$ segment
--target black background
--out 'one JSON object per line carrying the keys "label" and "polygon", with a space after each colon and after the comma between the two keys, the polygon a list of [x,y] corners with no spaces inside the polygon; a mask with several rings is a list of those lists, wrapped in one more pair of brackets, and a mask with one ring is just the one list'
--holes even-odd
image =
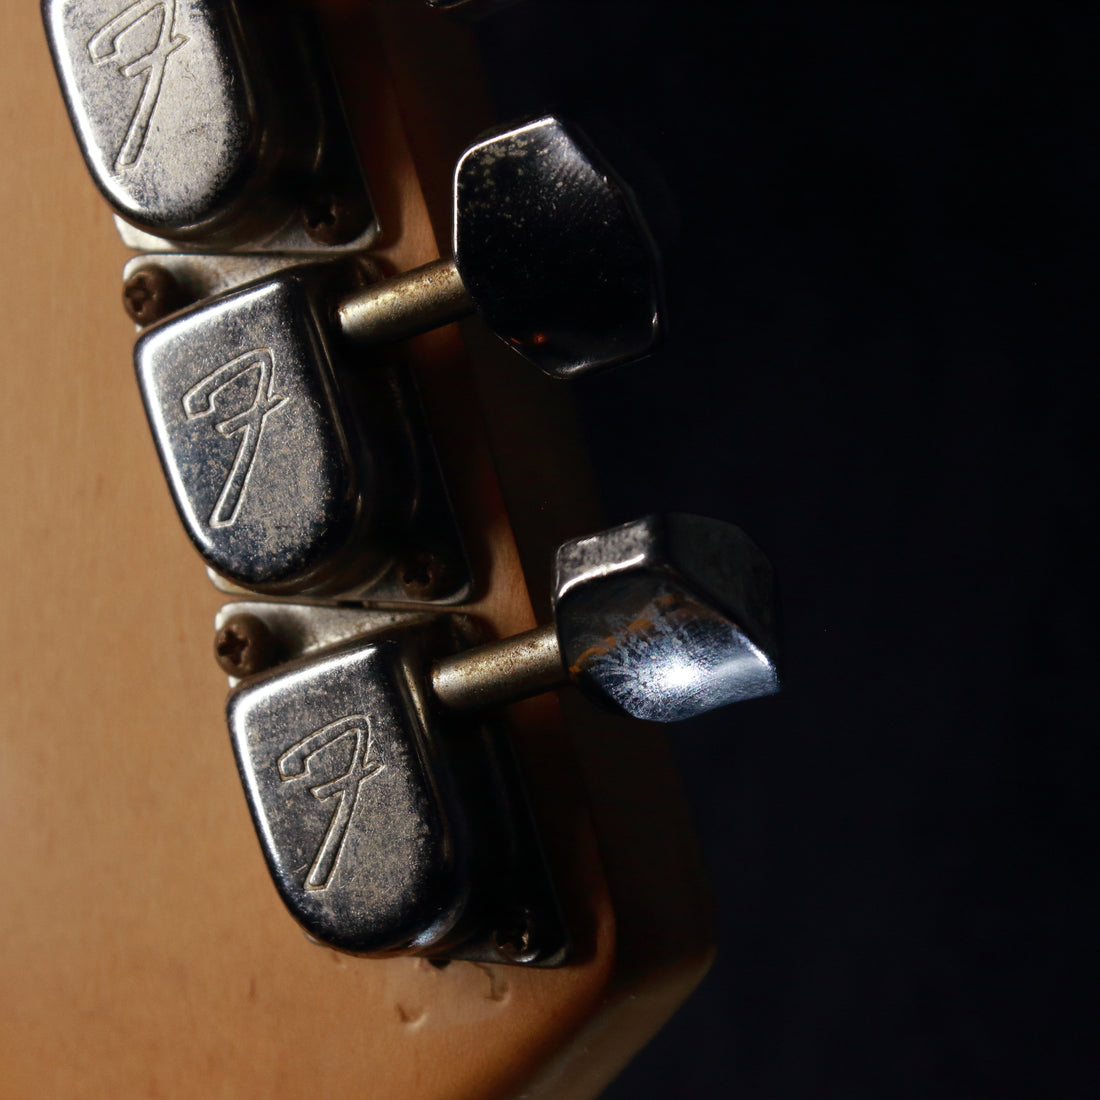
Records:
{"label": "black background", "polygon": [[513,118],[555,107],[596,129],[610,125],[634,147],[634,175],[665,245],[671,324],[667,345],[648,361],[576,385],[610,520],[621,522],[660,508],[700,512],[741,523],[770,555],[780,576],[785,693],[689,724],[674,731],[720,904],[720,958],[698,993],[607,1093],[608,1098],[687,1097],[1095,1097],[1099,1094],[1094,948],[1097,935],[1098,747],[1092,701],[1097,530],[1092,496],[1096,378],[1097,20],[1069,8],[927,10],[893,4],[530,2],[478,25],[500,115]]}

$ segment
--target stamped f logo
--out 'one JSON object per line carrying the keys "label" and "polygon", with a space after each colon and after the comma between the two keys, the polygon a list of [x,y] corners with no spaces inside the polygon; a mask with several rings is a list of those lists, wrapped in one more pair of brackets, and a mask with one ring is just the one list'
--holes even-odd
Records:
{"label": "stamped f logo", "polygon": [[[161,91],[168,57],[188,41],[187,37],[175,33],[175,16],[176,0],[136,0],[101,28],[87,43],[88,54],[96,64],[117,63],[119,73],[127,79],[143,79],[142,92],[116,158],[114,169],[116,174],[136,164],[146,145],[150,125]],[[155,27],[155,39],[141,54],[124,54],[126,33],[145,21]],[[136,35],[134,41],[148,42],[148,38]]]}
{"label": "stamped f logo", "polygon": [[263,427],[268,416],[283,405],[289,399],[274,393],[274,362],[270,350],[261,348],[246,352],[218,368],[201,380],[183,396],[183,408],[188,421],[214,416],[217,397],[240,380],[240,386],[246,386],[245,380],[251,374],[254,385],[250,405],[213,424],[214,430],[226,437],[239,434],[241,438],[235,457],[208,522],[210,528],[225,528],[235,523],[254,464]]}
{"label": "stamped f logo", "polygon": [[333,813],[324,838],[317,852],[305,882],[306,891],[322,891],[328,886],[334,872],[354,812],[365,784],[385,769],[385,763],[373,757],[374,750],[369,719],[362,715],[352,715],[325,726],[300,741],[278,758],[278,771],[281,780],[288,781],[309,775],[312,780],[312,762],[318,754],[345,739],[354,739],[354,746],[346,771],[337,777],[310,787],[310,793],[320,801],[334,801]]}

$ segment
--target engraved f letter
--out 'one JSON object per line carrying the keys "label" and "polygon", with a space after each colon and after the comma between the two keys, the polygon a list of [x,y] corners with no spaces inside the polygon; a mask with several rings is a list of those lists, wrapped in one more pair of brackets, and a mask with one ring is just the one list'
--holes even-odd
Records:
{"label": "engraved f letter", "polygon": [[208,521],[210,528],[229,527],[235,522],[255,460],[263,426],[267,417],[286,402],[288,398],[274,394],[274,365],[271,353],[266,349],[254,349],[221,366],[204,378],[183,396],[183,407],[188,421],[214,414],[215,396],[250,371],[256,371],[256,387],[252,402],[246,409],[215,424],[215,431],[227,437],[241,432],[241,442],[216,504]]}
{"label": "engraved f letter", "polygon": [[368,717],[360,715],[354,715],[339,720],[314,732],[287,750],[278,760],[278,770],[281,780],[288,781],[311,773],[311,761],[321,751],[346,738],[354,738],[354,747],[346,772],[334,779],[312,787],[309,792],[320,801],[335,800],[335,806],[324,838],[317,852],[305,882],[305,890],[322,891],[329,885],[355,809],[364,785],[385,768],[385,763],[372,758],[373,742]]}
{"label": "engraved f letter", "polygon": [[[175,33],[175,0],[136,0],[99,30],[87,43],[88,53],[95,64],[118,60],[121,75],[130,79],[144,76],[144,86],[135,112],[131,119],[115,162],[115,171],[120,172],[136,163],[145,147],[150,123],[161,92],[166,64],[169,56],[188,41],[187,37]],[[159,15],[160,21],[156,41],[144,54],[127,60],[120,58],[119,41],[126,32],[148,17]]]}

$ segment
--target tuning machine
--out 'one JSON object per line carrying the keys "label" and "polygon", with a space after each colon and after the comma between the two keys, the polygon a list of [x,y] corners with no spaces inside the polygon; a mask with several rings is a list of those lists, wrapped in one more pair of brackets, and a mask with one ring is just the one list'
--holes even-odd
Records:
{"label": "tuning machine", "polygon": [[42,0],[43,19],[61,87],[84,158],[98,188],[114,209],[124,243],[137,250],[202,248],[208,250],[320,251],[365,248],[377,233],[374,212],[316,26],[301,5],[275,0]]}
{"label": "tuning machine", "polygon": [[[473,648],[463,617],[405,614],[395,626],[354,609],[322,609],[323,619],[306,606],[255,603],[225,607],[220,617],[221,637],[234,622],[260,621],[281,664],[239,682],[228,701],[229,728],[247,798],[269,869],[288,908],[315,939],[362,955],[408,953],[549,965],[562,959],[567,941],[513,764],[499,730],[466,714],[574,681],[620,711],[668,722],[778,690],[771,617],[770,566],[741,529],[697,516],[655,516],[563,545],[557,553],[554,626]],[[499,931],[514,927],[516,913],[526,914],[523,936]]]}
{"label": "tuning machine", "polygon": [[644,224],[625,191],[579,136],[549,117],[487,138],[468,149],[455,171],[455,261],[442,261],[397,278],[361,284],[362,267],[350,263],[294,266],[202,302],[145,330],[134,351],[146,411],[174,499],[189,534],[213,572],[235,586],[273,594],[349,595],[376,601],[409,598],[394,576],[397,547],[412,546],[450,564],[432,598],[451,603],[467,594],[469,581],[440,475],[407,382],[385,354],[356,359],[352,343],[384,343],[446,322],[476,307],[501,337],[548,373],[565,376],[645,354],[657,337],[657,260]]}
{"label": "tuning machine", "polygon": [[367,370],[352,370],[346,350],[326,338],[328,301],[334,283],[346,288],[360,268],[347,261],[295,267],[148,330],[135,350],[140,387],[166,476],[187,532],[209,566],[223,582],[272,595],[304,594],[390,601],[459,602],[470,594],[470,572],[418,397],[408,372],[388,359]]}

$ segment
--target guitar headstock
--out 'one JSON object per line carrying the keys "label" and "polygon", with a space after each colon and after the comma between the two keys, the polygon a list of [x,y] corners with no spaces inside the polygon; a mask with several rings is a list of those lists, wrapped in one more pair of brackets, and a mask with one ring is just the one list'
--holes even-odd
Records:
{"label": "guitar headstock", "polygon": [[[729,1091],[754,1095],[1096,1095],[1096,1061],[1082,1015],[1093,926],[1089,832],[1096,800],[1090,533],[1093,347],[1091,86],[1096,18],[1084,7],[1014,19],[978,7],[691,5],[625,0],[530,0],[466,25],[410,1],[318,0],[356,129],[348,145],[366,161],[389,275],[448,255],[451,166],[487,124],[558,110],[583,124],[603,116],[659,165],[678,201],[666,260],[670,339],[645,362],[571,386],[608,513],[600,515],[562,391],[509,359],[477,322],[423,336],[408,347],[438,447],[469,473],[446,470],[489,637],[550,621],[551,553],[561,541],[666,508],[735,518],[769,551],[784,582],[790,693],[784,703],[717,712],[676,733],[720,897],[722,953],[706,984],[608,1094],[712,1096],[717,1066]],[[0,648],[5,750],[0,975],[5,1002],[0,1093],[17,1096],[276,1094],[328,1085],[427,1097],[512,1092],[538,1079],[550,1095],[590,1094],[658,1023],[709,956],[709,933],[690,838],[677,822],[667,740],[648,728],[598,720],[575,696],[527,701],[509,716],[580,955],[560,971],[347,956],[305,943],[265,872],[224,729],[224,677],[209,658],[210,622],[229,598],[206,585],[159,473],[129,365],[135,335],[118,308],[118,272],[129,259],[71,138],[33,0],[2,8],[5,255],[4,521],[0,535],[9,620]],[[297,237],[335,250],[354,221],[334,191],[302,206]],[[482,46],[496,119],[469,74],[471,28]],[[142,276],[129,304],[163,313],[162,284]],[[418,548],[408,579],[430,592],[435,559]],[[116,0],[101,24],[133,8]]]}
{"label": "guitar headstock", "polygon": [[[599,713],[577,696],[540,696],[510,706],[500,715],[518,762],[570,943],[558,967],[530,967],[444,950],[363,960],[310,942],[294,927],[267,880],[230,762],[219,704],[221,680],[209,656],[209,620],[224,597],[208,592],[159,482],[127,366],[130,338],[112,293],[93,278],[73,289],[36,352],[66,369],[48,376],[49,404],[28,397],[18,439],[50,438],[48,469],[25,482],[26,501],[46,494],[49,477],[66,486],[84,570],[73,576],[71,543],[22,568],[21,601],[50,583],[56,597],[33,618],[41,635],[33,664],[14,662],[27,680],[22,727],[80,728],[62,755],[48,742],[32,748],[34,780],[12,812],[43,801],[66,843],[51,855],[49,836],[33,836],[12,867],[28,883],[47,865],[51,889],[82,915],[74,930],[55,912],[36,920],[38,892],[23,892],[15,908],[28,958],[43,931],[60,942],[50,967],[21,966],[14,979],[33,1021],[52,1008],[61,971],[86,975],[66,1029],[74,1057],[49,1069],[53,1089],[132,1092],[138,1082],[295,1094],[317,1084],[356,1089],[368,1076],[373,1097],[590,1096],[656,1030],[704,973],[712,952],[705,888],[665,737],[659,729]],[[291,188],[272,215],[252,182],[198,217],[244,266],[214,272],[227,285],[209,286],[193,240],[164,215],[124,232],[131,246],[165,248],[162,266],[189,297],[258,277],[251,243],[258,224],[287,253],[329,243],[343,254],[372,239],[371,263],[385,274],[411,271],[450,253],[453,167],[489,121],[467,29],[425,8],[380,4],[325,4],[325,33],[349,121],[348,138],[370,181],[369,218],[360,195],[353,231],[325,242],[326,209],[313,219],[314,198]],[[486,639],[522,634],[550,615],[553,555],[559,546],[602,527],[566,391],[534,370],[516,370],[516,355],[476,322],[423,332],[392,353],[417,382],[424,420],[469,561],[469,585],[445,592]],[[42,57],[29,80],[47,104],[50,197],[57,210],[53,265],[100,273],[122,255],[75,157]],[[252,426],[253,442],[286,396],[271,379],[272,352],[228,359],[187,391],[184,412],[199,418],[214,408],[216,391],[251,371],[263,414]],[[221,531],[234,524],[255,484],[249,460],[233,466],[200,521]],[[284,596],[282,575],[237,575],[211,550],[224,593]],[[414,588],[439,549],[434,542],[413,562],[401,559],[374,597],[393,612],[403,575]],[[309,598],[363,597],[342,585],[347,560],[310,572]],[[140,104],[104,176],[139,152],[152,124]],[[313,748],[301,740],[279,756],[285,779],[300,775]],[[336,863],[322,846],[305,882],[310,890],[328,885]],[[492,930],[519,957],[532,930],[521,925]],[[163,6],[161,64],[181,39]],[[367,740],[360,752],[364,784],[382,767]],[[280,160],[259,170],[261,180],[300,170]],[[334,738],[359,736],[361,728],[324,726]],[[72,644],[90,655],[76,666],[63,658]],[[333,180],[348,165],[338,141]],[[140,345],[153,348],[167,321]],[[13,293],[42,294],[30,281]],[[147,260],[131,261],[129,281]]]}

